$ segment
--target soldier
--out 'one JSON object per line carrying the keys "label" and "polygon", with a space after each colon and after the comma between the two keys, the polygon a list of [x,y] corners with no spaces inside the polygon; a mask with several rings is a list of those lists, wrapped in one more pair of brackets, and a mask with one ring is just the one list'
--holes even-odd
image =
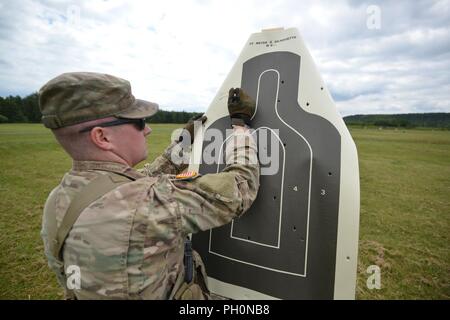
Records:
{"label": "soldier", "polygon": [[[188,164],[178,164],[171,160],[171,153],[178,142],[173,142],[156,160],[139,171],[132,168],[147,157],[146,137],[152,132],[144,120],[157,112],[158,108],[156,104],[134,98],[128,81],[110,75],[84,72],[63,74],[47,82],[38,93],[43,125],[51,129],[57,140],[73,160],[72,169],[64,175],[60,184],[50,193],[44,208],[42,235],[49,266],[56,274],[60,285],[65,289],[66,299],[207,299],[208,295],[205,270],[200,258],[196,252],[191,252],[186,238],[188,234],[220,226],[243,214],[250,206],[256,197],[259,186],[259,169],[256,145],[248,126],[255,109],[255,102],[240,89],[230,89],[228,105],[236,143],[226,147],[226,167],[221,173],[201,175],[194,173],[179,175]],[[81,281],[75,286],[69,280],[73,271],[77,269]],[[193,138],[193,124],[191,120],[186,127]]]}

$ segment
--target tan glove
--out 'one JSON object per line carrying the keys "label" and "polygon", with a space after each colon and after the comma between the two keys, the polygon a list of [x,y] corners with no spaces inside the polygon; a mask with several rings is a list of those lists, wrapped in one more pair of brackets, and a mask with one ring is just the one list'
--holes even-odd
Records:
{"label": "tan glove", "polygon": [[242,126],[246,125],[251,126],[251,119],[255,112],[256,108],[256,102],[240,88],[232,88],[229,90],[228,103],[228,108],[231,120],[232,125],[237,125]]}
{"label": "tan glove", "polygon": [[191,118],[186,124],[183,129],[183,132],[178,139],[178,143],[179,142],[183,141],[183,137],[187,137],[187,133],[189,133],[191,141],[191,145],[193,143],[194,139],[194,122],[197,121],[201,121],[203,125],[207,119],[207,118],[204,114],[202,115],[198,115]]}

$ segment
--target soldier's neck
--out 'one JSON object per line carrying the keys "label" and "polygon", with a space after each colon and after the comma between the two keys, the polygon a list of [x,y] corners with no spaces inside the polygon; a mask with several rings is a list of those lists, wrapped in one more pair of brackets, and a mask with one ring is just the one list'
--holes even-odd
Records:
{"label": "soldier's neck", "polygon": [[88,157],[81,159],[75,159],[75,158],[72,160],[81,161],[101,161],[118,163],[123,164],[127,166],[132,167],[132,164],[129,163],[124,159],[118,155],[112,152],[104,152],[100,154],[91,155]]}

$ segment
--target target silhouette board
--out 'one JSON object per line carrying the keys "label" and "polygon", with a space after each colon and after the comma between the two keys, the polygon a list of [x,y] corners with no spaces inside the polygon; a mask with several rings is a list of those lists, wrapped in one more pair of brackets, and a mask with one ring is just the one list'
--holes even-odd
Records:
{"label": "target silhouette board", "polygon": [[[251,124],[258,144],[258,157],[261,164],[260,189],[256,200],[248,212],[224,226],[193,235],[193,245],[205,262],[211,292],[234,299],[353,299],[355,294],[359,219],[359,173],[356,147],[339,113],[315,66],[310,54],[296,29],[272,29],[251,35],[240,55],[206,113],[208,120],[196,134],[190,168],[203,174],[220,172],[223,168],[224,146],[231,125],[227,107],[228,89],[240,87],[256,100],[257,108]],[[216,155],[217,161],[209,164],[200,160],[211,139],[209,133],[213,130],[223,132],[224,141]]]}

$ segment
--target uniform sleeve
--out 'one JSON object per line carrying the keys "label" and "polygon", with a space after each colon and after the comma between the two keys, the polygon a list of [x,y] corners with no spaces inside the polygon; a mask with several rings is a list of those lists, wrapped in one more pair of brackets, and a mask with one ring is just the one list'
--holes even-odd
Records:
{"label": "uniform sleeve", "polygon": [[172,201],[177,205],[177,214],[180,220],[181,231],[186,234],[193,233],[224,225],[248,210],[256,197],[259,186],[259,164],[257,158],[257,147],[250,130],[235,130],[233,136],[229,139],[226,148],[226,167],[221,173],[204,175],[192,180],[184,180],[170,179],[172,190]]}
{"label": "uniform sleeve", "polygon": [[40,234],[42,238],[44,245],[44,252],[48,262],[48,265],[52,271],[56,274],[57,280],[60,286],[66,290],[67,289],[66,278],[64,272],[64,264],[53,256],[52,252],[51,243],[52,239],[55,235],[57,222],[56,221],[55,210],[49,209],[55,207],[55,200],[59,187],[53,189],[48,198],[45,204],[44,208],[44,212],[42,222],[42,228]]}
{"label": "uniform sleeve", "polygon": [[181,172],[187,168],[189,159],[188,154],[184,154],[185,161],[180,157],[176,157],[178,163],[174,163],[171,159],[172,159],[172,154],[176,152],[181,149],[180,143],[173,142],[165,149],[163,153],[159,156],[151,163],[145,163],[144,168],[137,170],[140,172],[148,176],[156,176],[164,174],[177,174]]}

